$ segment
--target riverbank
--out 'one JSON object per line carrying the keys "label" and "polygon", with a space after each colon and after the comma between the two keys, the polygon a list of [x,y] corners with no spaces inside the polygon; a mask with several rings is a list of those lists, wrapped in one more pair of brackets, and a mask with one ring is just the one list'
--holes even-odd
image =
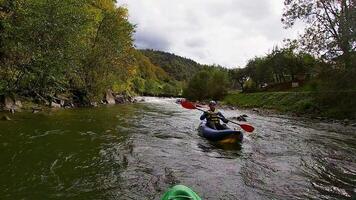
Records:
{"label": "riverbank", "polygon": [[49,112],[53,110],[65,109],[69,109],[81,107],[96,107],[102,105],[125,104],[134,103],[144,101],[144,99],[139,96],[132,96],[124,94],[116,94],[109,90],[104,97],[100,102],[95,102],[79,101],[74,98],[69,98],[61,96],[56,97],[49,101],[48,100],[40,101],[29,98],[20,97],[0,96],[0,120],[4,120],[8,121],[12,119],[9,114],[14,114],[18,112],[38,113],[41,112]]}
{"label": "riverbank", "polygon": [[246,108],[255,108],[272,109],[286,113],[291,113],[299,115],[309,115],[313,117],[322,117],[336,119],[356,119],[356,92],[330,92],[326,93],[314,92],[270,92],[248,93],[239,93],[231,93],[226,96],[223,101],[226,105],[238,106]]}

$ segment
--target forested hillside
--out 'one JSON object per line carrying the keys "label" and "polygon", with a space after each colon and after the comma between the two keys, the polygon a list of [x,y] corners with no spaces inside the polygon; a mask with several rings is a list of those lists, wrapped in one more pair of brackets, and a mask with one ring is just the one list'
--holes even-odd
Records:
{"label": "forested hillside", "polygon": [[153,64],[160,67],[167,72],[170,76],[179,81],[186,81],[191,79],[193,75],[204,68],[204,66],[190,59],[179,56],[169,53],[160,51],[152,50],[140,50],[143,54],[149,58]]}

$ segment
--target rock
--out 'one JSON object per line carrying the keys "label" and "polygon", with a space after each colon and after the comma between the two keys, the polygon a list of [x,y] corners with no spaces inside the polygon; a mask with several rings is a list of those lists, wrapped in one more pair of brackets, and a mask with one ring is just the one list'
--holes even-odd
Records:
{"label": "rock", "polygon": [[115,97],[115,101],[117,104],[121,104],[125,103],[125,99],[124,95],[116,95]]}
{"label": "rock", "polygon": [[133,103],[133,98],[131,96],[127,96],[126,98],[128,102]]}
{"label": "rock", "polygon": [[34,107],[36,106],[32,107],[32,113],[38,113],[43,110],[41,107]]}
{"label": "rock", "polygon": [[111,90],[107,90],[105,97],[105,101],[109,104],[111,104],[109,105],[115,104],[116,100]]}
{"label": "rock", "polygon": [[68,102],[64,102],[66,103],[61,107],[68,108],[74,108],[75,106],[73,102],[69,101]]}
{"label": "rock", "polygon": [[259,113],[259,110],[257,108],[253,108],[252,111]]}
{"label": "rock", "polygon": [[53,102],[52,101],[50,106],[53,108],[61,108],[61,105],[57,103]]}
{"label": "rock", "polygon": [[349,124],[350,122],[350,120],[348,119],[344,119],[343,122],[345,124]]}
{"label": "rock", "polygon": [[6,111],[10,111],[11,113],[15,113],[15,111],[20,111],[22,106],[22,104],[20,100],[16,100],[13,98],[9,97],[5,97],[3,103],[4,108],[2,108]]}
{"label": "rock", "polygon": [[65,100],[61,100],[63,99],[59,100],[60,101],[59,105],[60,103],[61,107],[64,107],[65,105]]}
{"label": "rock", "polygon": [[137,97],[135,98],[137,102],[145,102],[145,101],[144,97]]}
{"label": "rock", "polygon": [[98,107],[98,103],[96,102],[92,102],[89,104],[93,107]]}
{"label": "rock", "polygon": [[16,105],[15,106],[15,102],[12,98],[8,97],[5,97],[4,104],[4,108],[5,110],[9,110],[13,109]]}
{"label": "rock", "polygon": [[236,118],[238,121],[242,121],[246,122],[247,120],[241,115]]}
{"label": "rock", "polygon": [[23,106],[20,100],[16,100],[15,102],[15,106],[19,108],[22,108]]}
{"label": "rock", "polygon": [[56,98],[55,98],[62,107],[63,107],[70,102],[70,98],[64,95],[56,95]]}
{"label": "rock", "polygon": [[356,123],[355,123],[350,126],[355,127],[356,127]]}
{"label": "rock", "polygon": [[12,119],[6,115],[4,115],[1,119],[5,121],[10,121]]}

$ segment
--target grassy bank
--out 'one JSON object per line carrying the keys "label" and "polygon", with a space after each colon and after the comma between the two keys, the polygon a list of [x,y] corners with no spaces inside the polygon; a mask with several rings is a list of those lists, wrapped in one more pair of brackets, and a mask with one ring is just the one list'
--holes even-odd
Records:
{"label": "grassy bank", "polygon": [[316,92],[271,92],[249,93],[232,93],[226,96],[224,100],[226,104],[250,108],[259,108],[274,109],[283,112],[288,112],[300,114],[306,114],[323,117],[342,119],[348,118],[351,119],[356,119],[356,91],[346,91],[344,92],[326,92],[322,93]]}

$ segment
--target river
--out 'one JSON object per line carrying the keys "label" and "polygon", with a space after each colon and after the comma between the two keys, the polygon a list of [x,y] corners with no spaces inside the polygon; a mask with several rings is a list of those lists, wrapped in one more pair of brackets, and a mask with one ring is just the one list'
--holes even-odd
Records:
{"label": "river", "polygon": [[230,146],[219,146],[198,136],[196,129],[199,123],[200,112],[195,110],[187,110],[174,103],[175,99],[147,98],[145,102],[136,104],[107,106],[96,108],[85,108],[33,114],[27,113],[19,113],[11,117],[12,121],[0,121],[0,199],[135,199],[159,199],[166,189],[176,184],[183,184],[192,188],[204,199],[211,200],[224,199],[249,199],[253,200],[264,199],[356,199],[356,128],[348,127],[336,123],[330,124],[323,122],[274,114],[263,115],[247,110],[221,110],[228,117],[247,114],[249,123],[256,128],[254,133],[245,135],[245,139],[240,145]]}

